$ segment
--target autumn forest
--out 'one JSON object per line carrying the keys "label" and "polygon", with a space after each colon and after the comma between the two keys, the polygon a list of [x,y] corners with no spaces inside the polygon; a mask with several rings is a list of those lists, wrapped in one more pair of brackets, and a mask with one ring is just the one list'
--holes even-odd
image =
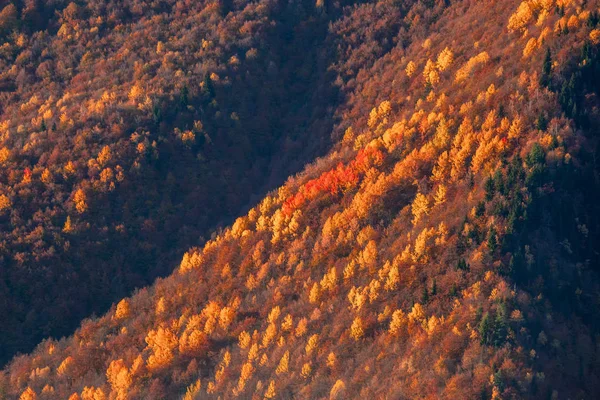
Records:
{"label": "autumn forest", "polygon": [[124,400],[129,399],[596,399],[600,393],[600,81],[600,1],[596,0],[0,0],[0,399]]}

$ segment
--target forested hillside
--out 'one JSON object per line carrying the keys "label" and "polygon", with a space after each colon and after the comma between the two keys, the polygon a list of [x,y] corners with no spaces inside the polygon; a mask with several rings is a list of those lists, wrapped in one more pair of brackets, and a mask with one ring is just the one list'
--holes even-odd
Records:
{"label": "forested hillside", "polygon": [[[36,327],[30,341],[54,331],[42,328],[51,310],[65,317],[65,304],[83,308],[68,319],[95,308],[81,301],[107,292],[114,296],[174,267],[167,262],[181,246],[189,246],[172,274],[114,303],[103,317],[86,319],[71,337],[45,340],[29,355],[15,357],[0,375],[0,397],[20,399],[348,399],[595,399],[600,391],[600,203],[600,103],[600,2],[588,0],[382,1],[351,4],[275,2],[242,3],[151,2],[101,8],[101,25],[92,5],[66,7],[41,32],[22,32],[27,5],[2,12],[0,30],[8,38],[1,82],[10,90],[2,94],[3,160],[3,269],[10,320],[0,328],[12,334]],[[255,191],[318,153],[323,154],[205,242],[198,240],[213,223],[236,212]],[[47,285],[41,274],[59,274],[69,291],[85,293],[76,298],[59,285],[54,290],[66,299],[61,304],[26,291]],[[74,55],[81,45],[78,66],[63,64],[73,77],[44,80],[43,64],[54,74],[63,73],[57,59]],[[33,295],[41,313],[26,318],[29,298]],[[8,301],[22,301],[24,314]]]}
{"label": "forested hillside", "polygon": [[45,337],[70,334],[85,316],[106,311],[112,302],[172,271],[185,250],[202,242],[216,225],[231,223],[250,202],[255,203],[264,193],[327,148],[339,91],[333,84],[334,75],[327,72],[329,54],[338,41],[334,34],[327,36],[327,24],[340,10],[327,12],[313,4],[177,2],[52,2],[7,3],[0,13],[0,312],[4,323],[0,327],[0,362],[4,362],[17,351],[28,351]]}

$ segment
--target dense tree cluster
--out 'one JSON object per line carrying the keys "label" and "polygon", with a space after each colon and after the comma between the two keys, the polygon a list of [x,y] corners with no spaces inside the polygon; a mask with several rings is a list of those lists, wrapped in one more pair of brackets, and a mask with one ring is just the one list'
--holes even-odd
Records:
{"label": "dense tree cluster", "polygon": [[[595,40],[600,2],[571,0],[481,1],[368,2],[346,8],[330,26],[327,40],[341,45],[326,48],[341,55],[328,69],[345,98],[335,107],[331,149],[201,246],[188,249],[174,273],[116,303],[105,316],[86,320],[71,338],[44,340],[31,355],[16,357],[0,375],[0,394],[13,398],[119,399],[208,398],[413,398],[446,399],[592,398],[600,391],[599,338],[600,240],[599,197],[600,118],[596,77],[600,50]],[[93,178],[70,191],[70,220],[60,222],[60,232],[78,231],[97,203]],[[211,137],[209,119],[195,116],[177,134],[183,148],[205,132]],[[91,163],[100,172],[110,164],[119,148],[98,146]],[[30,170],[29,183],[23,168],[15,179],[15,185],[31,185],[43,171]],[[204,75],[201,87],[218,94],[220,80]],[[81,167],[64,168],[46,175],[68,179]],[[141,97],[144,85],[126,95],[126,103]],[[317,2],[318,15],[332,13],[330,5]],[[15,162],[9,146],[0,161]],[[16,203],[11,193],[3,202],[8,210]],[[219,7],[220,12],[240,6],[236,3]],[[188,103],[194,91],[181,93]],[[123,166],[124,182],[131,178]]]}
{"label": "dense tree cluster", "polygon": [[172,271],[183,251],[207,238],[216,225],[229,223],[245,207],[327,148],[338,91],[326,71],[330,51],[343,40],[327,32],[328,22],[341,14],[341,4],[324,14],[309,2],[287,5],[270,2],[219,4],[210,2],[156,1],[69,2],[65,1],[14,1],[1,6],[0,21],[0,312],[5,322],[0,328],[0,362],[5,362],[18,351],[29,350],[44,337],[69,334],[85,316],[105,312],[114,301]]}

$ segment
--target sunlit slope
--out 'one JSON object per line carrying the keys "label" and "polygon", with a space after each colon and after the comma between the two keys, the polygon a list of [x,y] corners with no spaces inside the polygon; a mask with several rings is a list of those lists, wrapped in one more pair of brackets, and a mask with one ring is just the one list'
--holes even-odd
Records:
{"label": "sunlit slope", "polygon": [[[469,1],[416,3],[393,29],[377,30],[396,9],[393,3],[366,4],[346,10],[346,16],[329,28],[355,45],[337,49],[348,61],[334,65],[338,87],[352,93],[336,111],[339,121],[331,133],[336,143],[328,155],[310,165],[201,247],[189,249],[175,273],[115,305],[106,316],[84,322],[74,336],[60,341],[45,341],[30,355],[16,358],[4,372],[1,387],[7,397],[92,399],[113,398],[338,398],[448,399],[593,398],[598,391],[598,193],[598,91],[599,56],[598,2],[550,1]],[[362,40],[379,45],[360,46]]]}

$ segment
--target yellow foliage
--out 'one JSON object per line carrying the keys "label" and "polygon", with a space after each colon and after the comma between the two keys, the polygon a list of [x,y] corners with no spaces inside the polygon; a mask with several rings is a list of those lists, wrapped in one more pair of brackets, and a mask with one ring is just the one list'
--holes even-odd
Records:
{"label": "yellow foliage", "polygon": [[340,400],[345,398],[346,386],[343,380],[337,380],[333,386],[330,392],[330,400]]}
{"label": "yellow foliage", "polygon": [[274,380],[271,380],[267,389],[264,396],[265,399],[271,399],[275,398],[276,394],[275,384]]}
{"label": "yellow foliage", "polygon": [[279,375],[285,373],[287,373],[289,369],[289,361],[290,355],[289,351],[286,351],[280,360],[278,367],[276,369],[276,374]]}
{"label": "yellow foliage", "polygon": [[251,362],[247,362],[242,366],[237,388],[239,392],[243,391],[245,387],[246,382],[251,378],[254,371],[254,367]]}
{"label": "yellow foliage", "polygon": [[244,349],[248,347],[251,341],[251,336],[245,331],[243,331],[239,334],[238,339],[238,343],[240,348]]}
{"label": "yellow foliage", "polygon": [[309,294],[309,302],[312,304],[317,304],[320,300],[320,291],[319,284],[315,282],[312,287]]}
{"label": "yellow foliage", "polygon": [[[600,31],[599,29],[595,29],[591,31],[589,35],[590,41],[595,45],[596,45],[600,44]],[[1,159],[0,162],[1,164]]]}
{"label": "yellow foliage", "polygon": [[87,198],[86,194],[83,189],[79,188],[75,193],[73,198],[75,205],[76,209],[79,213],[83,213],[88,210]]}
{"label": "yellow foliage", "polygon": [[248,357],[248,361],[253,361],[257,359],[258,355],[258,345],[259,344],[255,343],[250,347],[248,354],[247,359]]}
{"label": "yellow foliage", "polygon": [[329,368],[335,368],[337,364],[337,358],[335,354],[336,353],[330,352],[327,359],[326,364]]}
{"label": "yellow foliage", "polygon": [[156,330],[151,330],[146,336],[145,340],[152,352],[152,353],[147,360],[147,365],[150,370],[155,370],[160,369],[169,365],[173,359],[173,350],[177,347],[178,343],[177,337],[175,335],[171,330],[167,328],[160,327]]}
{"label": "yellow foliage", "polygon": [[183,400],[195,400],[198,396],[200,392],[201,388],[201,383],[200,379],[197,379],[196,381],[188,386],[186,390],[186,394],[184,395]]}
{"label": "yellow foliage", "polygon": [[219,314],[219,326],[226,332],[228,328],[233,321],[235,317],[235,310],[231,307],[225,307],[223,308],[222,308]]}
{"label": "yellow foliage", "polygon": [[0,165],[4,165],[9,161],[11,154],[10,150],[8,148],[4,147],[0,149]]}
{"label": "yellow foliage", "polygon": [[112,154],[109,146],[104,146],[100,152],[97,157],[97,162],[98,162],[100,166],[104,166],[107,162],[111,160]]}
{"label": "yellow foliage", "polygon": [[384,286],[385,290],[390,291],[396,290],[398,286],[400,278],[399,269],[397,265],[393,265],[389,270],[386,282]]}
{"label": "yellow foliage", "polygon": [[361,252],[360,256],[361,266],[368,268],[372,268],[376,266],[378,254],[376,242],[374,240],[370,240],[365,247],[365,249]]}
{"label": "yellow foliage", "polygon": [[411,311],[408,315],[408,319],[409,321],[414,323],[415,322],[421,323],[426,320],[425,319],[425,314],[423,308],[419,303],[415,303]]}
{"label": "yellow foliage", "polygon": [[401,328],[406,324],[407,319],[405,313],[401,310],[396,310],[392,315],[392,316],[389,327],[389,333],[392,335],[397,336],[400,332]]}
{"label": "yellow foliage", "polygon": [[454,80],[458,83],[462,82],[471,77],[477,68],[480,66],[488,63],[490,59],[488,53],[484,51],[473,57],[466,62],[457,72]]}
{"label": "yellow foliage", "polygon": [[38,398],[36,392],[32,389],[29,387],[27,387],[24,392],[20,395],[19,400],[35,400]]}
{"label": "yellow foliage", "polygon": [[134,84],[136,85],[133,85],[130,91],[128,96],[130,101],[134,103],[136,103],[144,96],[144,92],[140,85],[138,84]]}
{"label": "yellow foliage", "polygon": [[86,386],[82,391],[81,395],[81,399],[84,400],[106,400],[106,396],[104,392],[101,388],[89,387]]}
{"label": "yellow foliage", "polygon": [[533,11],[530,5],[530,1],[523,1],[519,6],[517,10],[510,16],[508,24],[508,29],[511,31],[520,31],[524,30],[527,25],[532,21],[533,17]]}
{"label": "yellow foliage", "polygon": [[127,397],[127,391],[132,383],[132,378],[130,373],[128,369],[125,365],[122,359],[111,361],[106,373],[107,379],[111,385],[113,391],[117,393],[116,400],[125,400]]}
{"label": "yellow foliage", "polygon": [[199,355],[205,348],[207,344],[207,338],[206,333],[196,328],[191,328],[193,329],[188,329],[183,333],[179,339],[179,352],[183,354],[193,355],[191,356]]}
{"label": "yellow foliage", "polygon": [[8,196],[1,194],[0,197],[0,213],[10,208],[12,204]]}
{"label": "yellow foliage", "polygon": [[534,38],[530,38],[525,47],[523,51],[523,57],[525,58],[529,58],[529,57],[538,47],[538,41]]}
{"label": "yellow foliage", "polygon": [[571,15],[569,19],[568,20],[567,25],[569,29],[574,30],[578,28],[580,24],[580,20],[575,15]]}
{"label": "yellow foliage", "polygon": [[434,86],[438,83],[439,83],[439,76],[438,72],[436,68],[436,64],[430,59],[429,59],[426,64],[423,72],[423,76],[425,80],[425,83],[428,83]]}
{"label": "yellow foliage", "polygon": [[523,129],[523,124],[522,120],[518,115],[512,122],[510,128],[509,127],[508,138],[510,139],[514,139],[519,138],[522,133]]}
{"label": "yellow foliage", "polygon": [[337,280],[337,276],[336,269],[337,268],[333,267],[329,270],[329,272],[325,274],[320,283],[320,285],[323,291],[324,290],[332,291],[336,288]]}
{"label": "yellow foliage", "polygon": [[306,354],[309,355],[317,348],[318,342],[318,336],[317,334],[313,334],[309,339],[306,346],[305,347]]}
{"label": "yellow foliage", "polygon": [[353,338],[357,341],[361,339],[364,335],[364,325],[362,319],[359,317],[355,317],[352,324],[350,328],[350,333]]}
{"label": "yellow foliage", "polygon": [[429,211],[429,201],[426,196],[421,193],[417,193],[417,194],[413,202],[411,207],[413,216],[412,223],[416,225],[422,218],[424,216],[428,215]]}
{"label": "yellow foliage", "polygon": [[442,117],[438,126],[433,140],[433,144],[439,149],[441,149],[447,146],[450,140],[449,128],[448,123],[445,118]]}
{"label": "yellow foliage", "polygon": [[164,297],[165,296],[161,296],[156,304],[155,309],[155,311],[156,315],[160,315],[164,313],[166,310],[166,301]]}
{"label": "yellow foliage", "polygon": [[128,318],[130,314],[130,308],[129,301],[126,299],[122,299],[117,305],[115,313],[115,318],[119,320],[122,319]]}
{"label": "yellow foliage", "polygon": [[182,260],[180,264],[179,271],[180,273],[184,273],[190,270],[194,269],[199,268],[202,264],[203,259],[201,253],[195,252],[186,252],[184,255]]}
{"label": "yellow foliage", "polygon": [[304,363],[302,368],[301,373],[302,377],[306,379],[310,376],[312,372],[312,368],[310,363],[306,362],[308,363]]}
{"label": "yellow foliage", "polygon": [[269,324],[263,335],[262,340],[262,347],[264,348],[268,347],[271,342],[275,337],[277,332],[277,328],[275,324]]}
{"label": "yellow foliage", "polygon": [[64,375],[69,373],[71,368],[72,368],[74,361],[73,356],[69,356],[63,360],[59,366],[57,370],[58,375]]}
{"label": "yellow foliage", "polygon": [[445,203],[446,199],[447,189],[445,185],[444,184],[440,184],[437,188],[434,197],[435,206],[438,206],[444,203]]}
{"label": "yellow foliage", "polygon": [[292,329],[293,325],[293,319],[291,315],[289,314],[287,314],[282,323],[281,326],[282,331],[289,331]]}
{"label": "yellow foliage", "polygon": [[417,261],[428,262],[428,243],[431,238],[435,235],[435,228],[424,228],[417,237],[415,241],[414,252],[414,260]]}
{"label": "yellow foliage", "polygon": [[454,59],[454,56],[451,50],[447,47],[438,55],[437,62],[437,67],[439,71],[443,71],[447,69],[452,63]]}
{"label": "yellow foliage", "polygon": [[408,77],[411,77],[416,71],[416,64],[412,61],[410,61],[407,65],[405,71]]}
{"label": "yellow foliage", "polygon": [[296,337],[300,337],[304,336],[307,332],[307,319],[305,318],[301,318],[299,321],[295,331],[295,335]]}
{"label": "yellow foliage", "polygon": [[41,176],[41,180],[43,183],[48,184],[52,183],[53,179],[53,176],[51,172],[48,168],[45,168]]}

